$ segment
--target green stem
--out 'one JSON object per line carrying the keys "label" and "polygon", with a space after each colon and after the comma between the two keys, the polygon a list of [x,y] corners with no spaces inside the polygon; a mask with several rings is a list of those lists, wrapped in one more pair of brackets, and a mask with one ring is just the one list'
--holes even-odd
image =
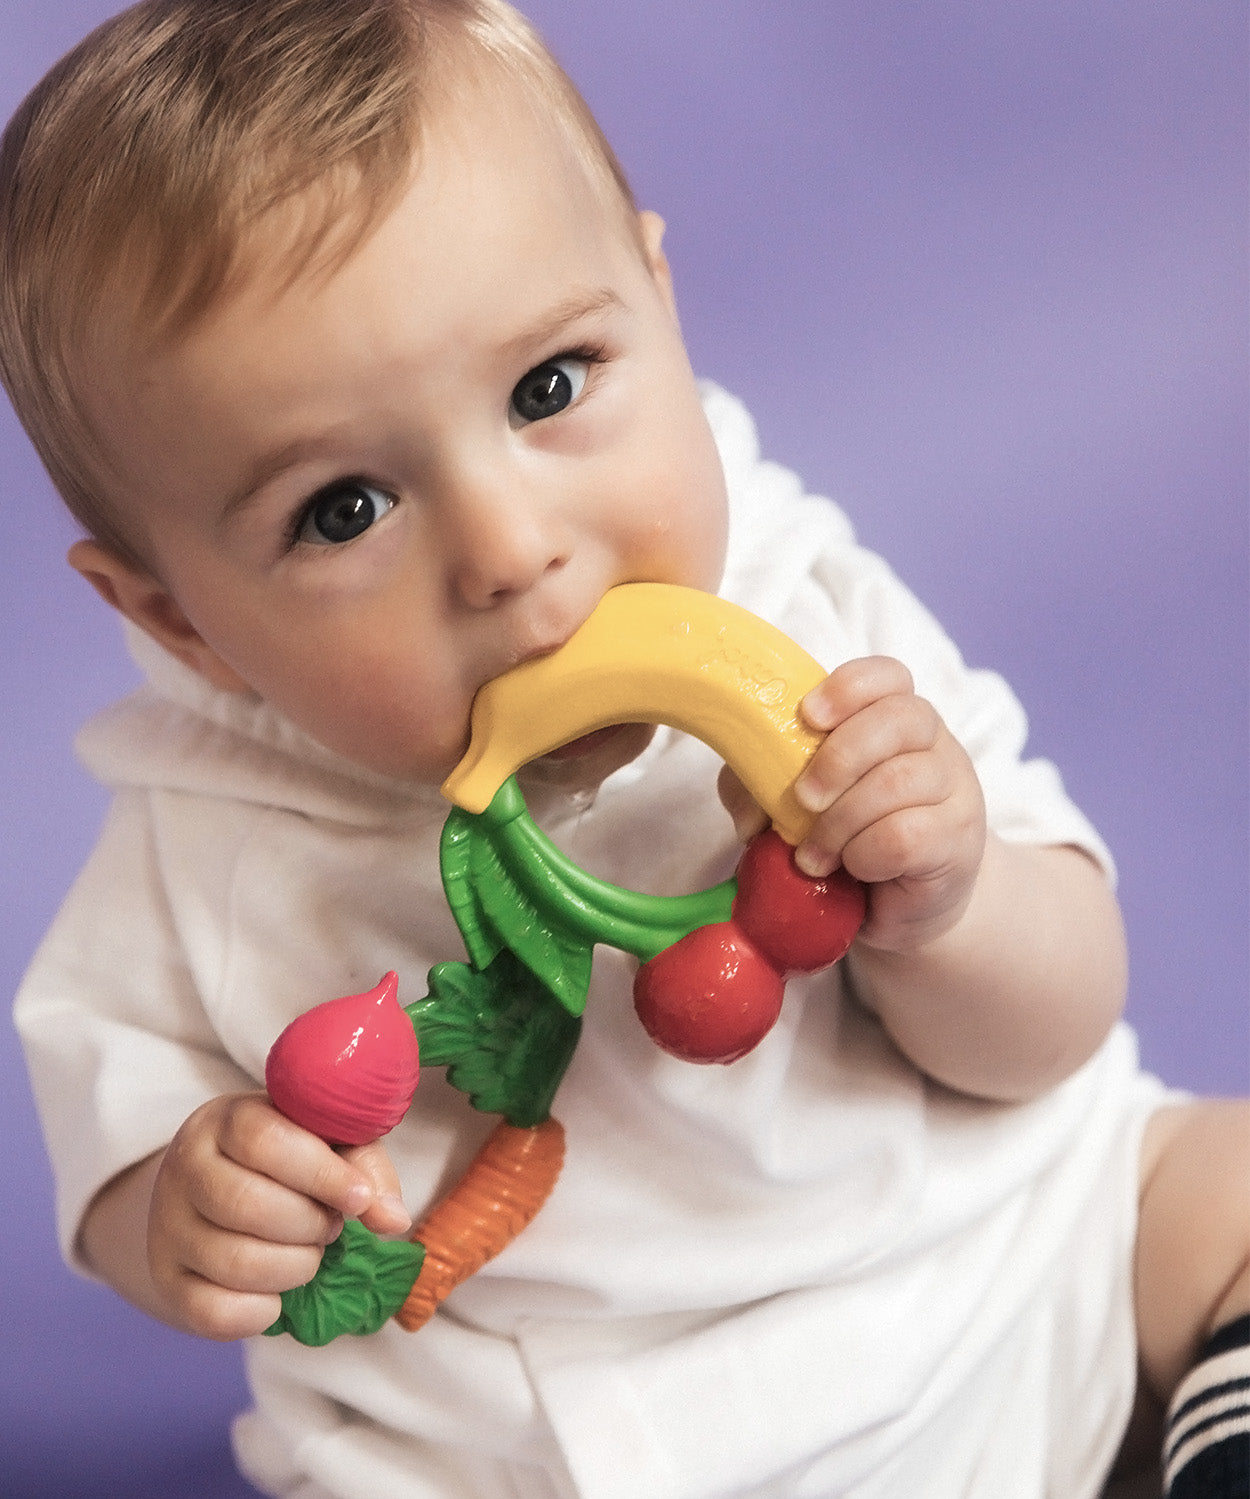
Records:
{"label": "green stem", "polygon": [[535,826],[514,777],[509,777],[481,817],[501,862],[542,918],[588,944],[607,944],[647,961],[700,926],[729,919],[736,886],[733,876],[715,887],[681,896],[653,896],[621,887],[589,875]]}

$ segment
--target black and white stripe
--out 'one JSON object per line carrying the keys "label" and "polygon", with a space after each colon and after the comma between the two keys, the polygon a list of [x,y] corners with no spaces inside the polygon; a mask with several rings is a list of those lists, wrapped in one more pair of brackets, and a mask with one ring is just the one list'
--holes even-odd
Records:
{"label": "black and white stripe", "polygon": [[1201,1360],[1176,1390],[1170,1409],[1164,1458],[1164,1492],[1168,1499],[1250,1499],[1250,1315],[1220,1330],[1205,1347]]}

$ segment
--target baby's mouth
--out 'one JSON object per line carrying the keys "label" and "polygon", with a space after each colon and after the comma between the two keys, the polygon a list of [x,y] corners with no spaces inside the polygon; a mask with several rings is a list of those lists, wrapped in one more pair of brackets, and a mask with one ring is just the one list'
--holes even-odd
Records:
{"label": "baby's mouth", "polygon": [[623,725],[612,725],[607,727],[598,729],[578,737],[552,750],[540,757],[541,761],[563,762],[576,760],[587,757],[605,746],[620,735],[627,726]]}
{"label": "baby's mouth", "polygon": [[535,786],[544,784],[565,789],[585,789],[599,785],[603,780],[634,760],[647,748],[655,732],[656,725],[630,722],[601,728],[580,736],[530,762],[523,768],[522,781]]}

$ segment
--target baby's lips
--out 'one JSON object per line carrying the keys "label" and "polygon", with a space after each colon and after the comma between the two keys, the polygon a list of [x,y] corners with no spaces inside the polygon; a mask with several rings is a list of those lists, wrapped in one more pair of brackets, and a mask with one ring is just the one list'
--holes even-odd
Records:
{"label": "baby's lips", "polygon": [[373,990],[322,1003],[293,1020],[275,1041],[266,1062],[266,1085],[273,1104],[292,1121],[333,1145],[362,1145],[383,1137],[401,1120],[411,1103],[419,1077],[419,1048],[414,1028],[398,1001],[398,977],[389,971]]}

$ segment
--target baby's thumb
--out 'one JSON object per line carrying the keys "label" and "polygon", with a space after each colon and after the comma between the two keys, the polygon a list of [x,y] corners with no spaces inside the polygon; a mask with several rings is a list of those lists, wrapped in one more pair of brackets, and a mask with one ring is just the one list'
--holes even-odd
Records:
{"label": "baby's thumb", "polygon": [[718,792],[721,800],[732,820],[739,839],[745,843],[767,826],[769,821],[766,813],[758,806],[736,774],[726,764],[721,770],[718,779]]}
{"label": "baby's thumb", "polygon": [[375,1233],[382,1235],[406,1234],[412,1227],[412,1219],[403,1203],[399,1178],[385,1146],[380,1141],[345,1150],[341,1154],[365,1176],[373,1190],[373,1201],[359,1216],[361,1223]]}

